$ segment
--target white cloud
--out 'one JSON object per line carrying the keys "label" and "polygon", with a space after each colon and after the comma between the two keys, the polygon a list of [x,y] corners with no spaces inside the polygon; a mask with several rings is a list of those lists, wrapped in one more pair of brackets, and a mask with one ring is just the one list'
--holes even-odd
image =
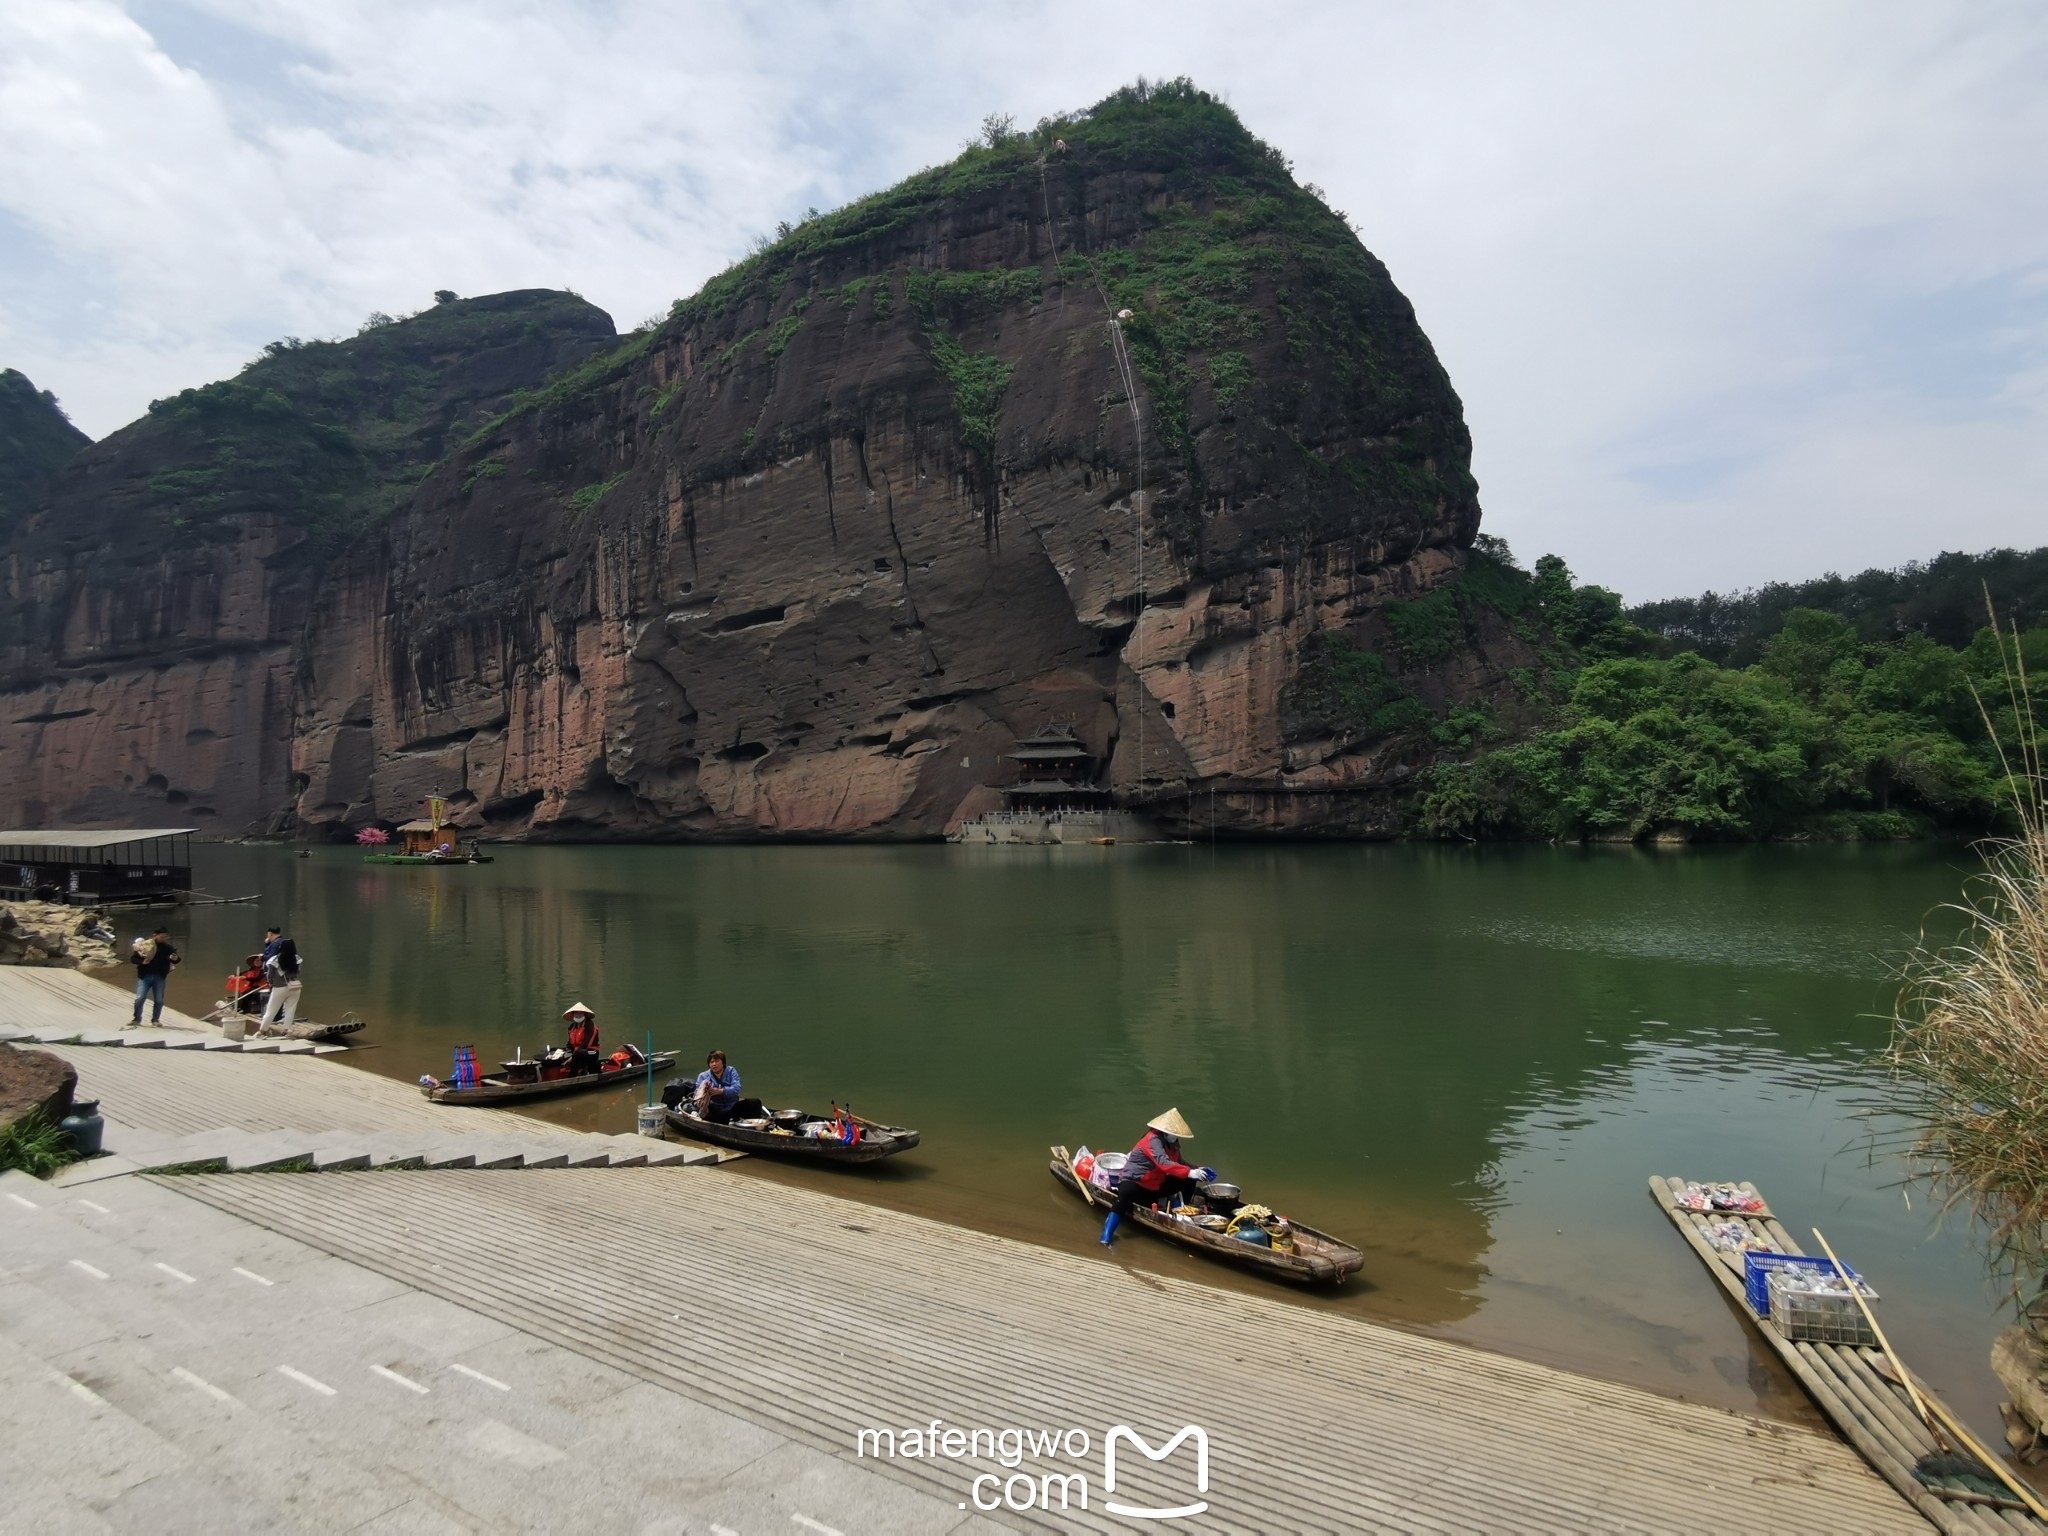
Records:
{"label": "white cloud", "polygon": [[104,434],[165,392],[229,372],[274,335],[346,333],[371,309],[416,309],[434,290],[573,285],[630,325],[695,287],[778,219],[844,201],[948,155],[991,107],[1035,117],[1089,102],[1132,76],[1186,73],[1221,94],[1351,215],[1413,300],[1467,404],[1489,528],[1639,598],[2010,542],[2039,544],[2048,404],[2048,92],[2048,13],[2030,5],[1830,4],[1693,7],[1295,4],[1255,21],[1242,5],[1018,5],[949,11],[905,1],[764,6],[275,0],[28,0],[0,14],[0,361],[55,389],[87,430]]}

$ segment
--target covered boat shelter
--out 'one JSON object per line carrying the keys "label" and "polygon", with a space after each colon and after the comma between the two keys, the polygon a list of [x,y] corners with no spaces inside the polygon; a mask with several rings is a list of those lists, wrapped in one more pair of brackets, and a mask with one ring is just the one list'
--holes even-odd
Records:
{"label": "covered boat shelter", "polygon": [[0,830],[0,898],[52,900],[78,905],[129,903],[168,903],[189,895],[192,889],[191,828]]}

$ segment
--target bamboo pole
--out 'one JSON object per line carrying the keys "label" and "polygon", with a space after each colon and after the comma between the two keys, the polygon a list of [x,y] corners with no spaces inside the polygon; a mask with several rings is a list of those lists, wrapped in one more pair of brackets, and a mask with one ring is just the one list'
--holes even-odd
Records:
{"label": "bamboo pole", "polygon": [[1886,1357],[1892,1364],[1906,1390],[1914,1408],[1928,1428],[1939,1436],[1931,1414],[1875,1318],[1858,1282],[1851,1277],[1817,1227],[1812,1229],[1824,1252],[1864,1316]]}

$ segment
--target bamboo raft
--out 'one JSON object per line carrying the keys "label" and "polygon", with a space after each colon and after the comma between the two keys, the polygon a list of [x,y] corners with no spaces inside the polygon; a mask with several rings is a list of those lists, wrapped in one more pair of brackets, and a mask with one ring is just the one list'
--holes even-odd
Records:
{"label": "bamboo raft", "polygon": [[[1742,1253],[1717,1249],[1706,1235],[1712,1224],[1738,1221],[1776,1252],[1801,1256],[1805,1252],[1768,1208],[1758,1213],[1688,1211],[1675,1204],[1687,1181],[1659,1176],[1648,1181],[1654,1199],[1750,1321],[1838,1430],[1875,1470],[1939,1530],[1969,1536],[1995,1532],[2048,1531],[2048,1525],[2011,1494],[1988,1495],[1965,1486],[1961,1477],[1938,1477],[1924,1483],[1914,1470],[1921,1458],[1964,1446],[1967,1431],[1916,1376],[1914,1384],[1950,1443],[1942,1445],[1916,1411],[1908,1391],[1877,1347],[1788,1340],[1768,1319],[1758,1319],[1747,1304]],[[1763,1199],[1751,1183],[1736,1186]]]}

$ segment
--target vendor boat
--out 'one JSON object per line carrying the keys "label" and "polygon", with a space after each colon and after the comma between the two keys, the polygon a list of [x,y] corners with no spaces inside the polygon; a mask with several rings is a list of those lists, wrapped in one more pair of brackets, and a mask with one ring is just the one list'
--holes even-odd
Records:
{"label": "vendor boat", "polygon": [[[1156,1236],[1198,1252],[1282,1280],[1299,1284],[1340,1283],[1363,1268],[1363,1252],[1317,1229],[1291,1222],[1285,1224],[1290,1241],[1285,1247],[1243,1239],[1226,1231],[1230,1216],[1242,1204],[1233,1189],[1225,1198],[1212,1195],[1206,1200],[1208,1224],[1198,1217],[1179,1217],[1143,1204],[1134,1206],[1127,1219]],[[1052,1175],[1093,1208],[1106,1212],[1115,1207],[1115,1193],[1098,1186],[1078,1172],[1066,1146],[1051,1147]],[[1230,1186],[1207,1186],[1212,1190],[1229,1190]]]}
{"label": "vendor boat", "polygon": [[667,1122],[671,1131],[680,1136],[755,1153],[809,1162],[849,1165],[872,1163],[918,1146],[921,1138],[917,1130],[885,1125],[842,1110],[835,1115],[817,1115],[797,1108],[742,1115],[725,1124],[701,1117],[692,1104],[685,1100],[668,1109]]}
{"label": "vendor boat", "polygon": [[[464,847],[456,829],[444,819],[445,803],[441,796],[431,796],[427,798],[428,816],[401,824],[398,829],[400,843],[394,851],[381,843],[382,831],[373,832],[378,841],[364,843],[374,850],[363,855],[365,863],[417,866],[443,866],[492,863],[493,858],[478,851],[474,844]],[[373,828],[363,834],[359,841],[369,838]]]}
{"label": "vendor boat", "polygon": [[605,1059],[599,1070],[576,1073],[565,1070],[567,1062],[549,1057],[527,1058],[521,1054],[501,1064],[502,1072],[479,1077],[471,1084],[425,1078],[419,1083],[424,1096],[433,1102],[466,1105],[488,1105],[522,1103],[647,1080],[652,1072],[670,1070],[678,1056],[674,1051],[658,1052],[650,1057],[629,1046],[621,1055]]}

